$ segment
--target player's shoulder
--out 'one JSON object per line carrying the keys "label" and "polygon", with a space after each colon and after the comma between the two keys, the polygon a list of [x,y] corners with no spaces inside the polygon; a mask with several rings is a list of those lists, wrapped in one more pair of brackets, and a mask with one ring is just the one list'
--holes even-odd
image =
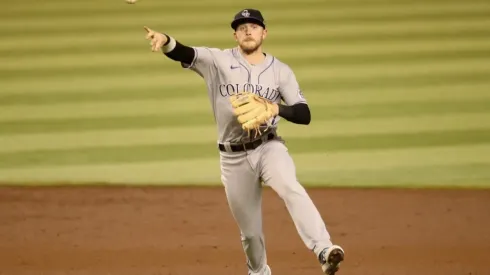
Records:
{"label": "player's shoulder", "polygon": [[269,55],[273,61],[273,65],[280,70],[284,70],[287,71],[292,70],[291,66],[287,63],[276,56],[272,55],[268,53],[266,54]]}
{"label": "player's shoulder", "polygon": [[233,54],[233,49],[229,48],[222,48],[206,46],[194,46],[194,48],[200,51],[209,51],[213,53],[222,54]]}
{"label": "player's shoulder", "polygon": [[271,55],[273,59],[274,70],[280,75],[287,76],[293,73],[293,70],[291,66],[287,63],[282,60],[276,56]]}

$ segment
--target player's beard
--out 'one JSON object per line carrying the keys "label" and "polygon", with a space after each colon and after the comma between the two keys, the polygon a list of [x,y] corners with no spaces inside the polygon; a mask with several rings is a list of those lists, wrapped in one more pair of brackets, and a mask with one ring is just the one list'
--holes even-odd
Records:
{"label": "player's beard", "polygon": [[252,40],[250,40],[256,43],[249,43],[249,41],[244,41],[244,42],[240,44],[240,47],[244,53],[248,55],[252,54],[258,50],[262,44],[262,39],[258,40],[260,41]]}

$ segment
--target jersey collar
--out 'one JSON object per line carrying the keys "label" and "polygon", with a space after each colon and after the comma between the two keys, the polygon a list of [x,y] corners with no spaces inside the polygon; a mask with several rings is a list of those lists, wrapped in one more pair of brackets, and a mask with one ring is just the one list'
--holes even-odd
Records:
{"label": "jersey collar", "polygon": [[255,65],[251,65],[246,59],[240,52],[238,46],[234,48],[233,49],[233,54],[241,63],[249,68],[249,69],[256,68],[261,69],[259,68],[264,68],[268,67],[273,60],[274,59],[272,55],[265,53],[265,58],[263,62],[259,64]]}

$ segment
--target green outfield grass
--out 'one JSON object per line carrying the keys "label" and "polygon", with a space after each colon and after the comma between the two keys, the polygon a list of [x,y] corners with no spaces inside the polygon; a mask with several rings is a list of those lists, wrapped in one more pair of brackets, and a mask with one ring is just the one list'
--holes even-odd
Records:
{"label": "green outfield grass", "polygon": [[223,48],[235,46],[229,23],[239,9],[255,7],[261,9],[269,24],[269,35],[264,49],[292,67],[312,110],[312,123],[307,127],[281,121],[279,133],[283,136],[296,163],[299,180],[307,186],[472,187],[490,187],[490,1],[398,0],[360,0],[248,1],[245,8],[239,2],[212,0],[169,1],[141,0],[135,5],[126,4],[124,0],[108,1],[89,0],[81,2],[56,0],[42,1],[27,0],[7,3],[0,11],[0,143],[0,183],[49,184],[63,182],[78,184],[93,182],[142,184],[219,184],[219,167],[215,125],[203,81],[194,73],[150,50],[143,26],[169,33],[185,44]]}

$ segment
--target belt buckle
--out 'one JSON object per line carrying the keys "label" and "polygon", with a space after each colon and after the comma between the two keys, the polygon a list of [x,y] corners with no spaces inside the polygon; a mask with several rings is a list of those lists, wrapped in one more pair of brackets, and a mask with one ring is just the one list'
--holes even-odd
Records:
{"label": "belt buckle", "polygon": [[274,136],[275,135],[271,133],[267,134],[269,135],[263,136],[255,140],[243,143],[240,144],[244,151],[247,151],[247,149],[246,145],[249,144],[251,145],[253,149],[255,149],[260,145],[265,142],[273,138]]}

